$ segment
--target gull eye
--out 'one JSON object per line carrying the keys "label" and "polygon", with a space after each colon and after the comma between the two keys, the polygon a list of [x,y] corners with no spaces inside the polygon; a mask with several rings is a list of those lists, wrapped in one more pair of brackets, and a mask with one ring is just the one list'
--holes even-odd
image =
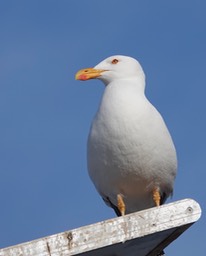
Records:
{"label": "gull eye", "polygon": [[116,64],[120,61],[118,59],[114,59],[110,62],[113,64]]}

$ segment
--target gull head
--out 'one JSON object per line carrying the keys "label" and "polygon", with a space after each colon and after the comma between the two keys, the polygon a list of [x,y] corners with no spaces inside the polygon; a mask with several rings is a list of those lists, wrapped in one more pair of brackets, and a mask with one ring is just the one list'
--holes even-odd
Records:
{"label": "gull head", "polygon": [[103,81],[105,85],[109,84],[115,80],[124,79],[133,79],[135,78],[144,81],[145,77],[144,72],[141,66],[137,60],[131,57],[119,55],[116,55],[109,57],[104,60],[98,64],[93,68],[88,68],[82,69],[77,72],[75,76],[76,80],[81,80],[83,81],[91,79],[98,79]]}

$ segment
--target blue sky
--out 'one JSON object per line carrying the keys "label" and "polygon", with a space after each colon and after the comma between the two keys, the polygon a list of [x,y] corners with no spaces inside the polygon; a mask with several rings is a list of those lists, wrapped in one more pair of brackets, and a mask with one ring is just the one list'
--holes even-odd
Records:
{"label": "blue sky", "polygon": [[94,188],[87,174],[86,153],[86,142],[91,121],[97,109],[104,88],[100,81],[94,80],[85,83],[74,80],[75,72],[81,68],[93,66],[108,56],[116,54],[128,55],[138,59],[143,66],[147,79],[146,95],[163,115],[173,137],[178,153],[179,165],[174,194],[172,201],[187,198],[193,198],[201,204],[203,211],[202,219],[186,232],[175,242],[167,248],[167,255],[202,255],[205,251],[205,238],[206,218],[204,213],[206,189],[205,158],[205,139],[206,121],[205,117],[206,71],[206,4],[204,0],[188,1],[139,1],[133,0],[123,1],[113,0],[104,2],[94,0],[82,1],[50,0],[20,1],[1,0],[0,5],[0,29],[1,33],[0,48],[0,195],[1,212],[0,217],[0,248],[49,235],[114,217],[113,211],[104,204]]}

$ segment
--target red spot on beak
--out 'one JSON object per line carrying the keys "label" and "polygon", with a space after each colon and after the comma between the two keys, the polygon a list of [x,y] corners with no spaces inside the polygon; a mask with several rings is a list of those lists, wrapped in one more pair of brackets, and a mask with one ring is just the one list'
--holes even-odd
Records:
{"label": "red spot on beak", "polygon": [[87,75],[83,74],[79,75],[78,79],[80,80],[84,80],[82,81],[87,80]]}

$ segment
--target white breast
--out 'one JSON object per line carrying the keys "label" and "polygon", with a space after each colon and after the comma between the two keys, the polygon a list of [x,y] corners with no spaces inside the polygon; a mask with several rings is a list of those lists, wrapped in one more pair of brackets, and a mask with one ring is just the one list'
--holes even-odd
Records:
{"label": "white breast", "polygon": [[98,111],[93,121],[88,140],[88,168],[90,176],[96,188],[102,197],[108,197],[113,204],[117,205],[116,198],[117,194],[122,194],[127,208],[127,213],[154,206],[151,190],[156,186],[160,187],[160,192],[165,194],[167,198],[172,192],[174,179],[176,174],[177,162],[175,149],[171,137],[161,116],[158,112],[145,97],[144,92],[140,91],[135,82],[126,86],[122,83],[111,83],[106,88]]}

